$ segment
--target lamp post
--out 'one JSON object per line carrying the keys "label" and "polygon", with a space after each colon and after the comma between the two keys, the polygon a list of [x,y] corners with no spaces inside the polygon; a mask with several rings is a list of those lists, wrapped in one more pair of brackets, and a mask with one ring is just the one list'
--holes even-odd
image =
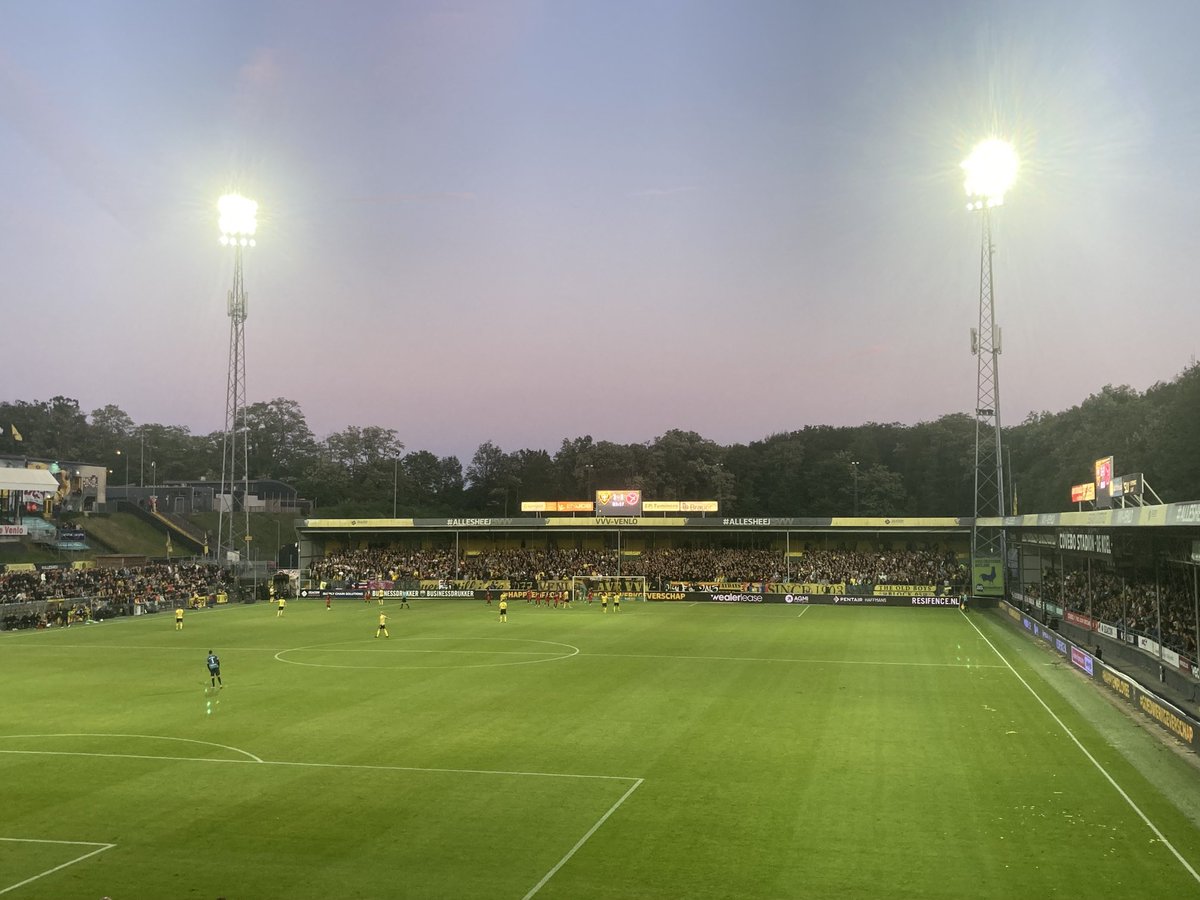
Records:
{"label": "lamp post", "polygon": [[[998,372],[998,356],[1001,352],[1000,329],[996,324],[993,284],[992,210],[1003,204],[1006,194],[1015,181],[1018,165],[1017,155],[1010,144],[997,138],[979,143],[962,165],[965,174],[964,187],[969,199],[967,209],[982,214],[982,234],[978,326],[971,333],[971,350],[977,357],[977,378],[974,516],[977,524],[980,517],[1005,516],[1005,501]],[[974,567],[995,566],[994,571],[1004,571],[1004,528],[981,528],[975,523],[972,530],[972,561]],[[992,580],[996,594],[1002,593],[1002,586]]]}
{"label": "lamp post", "polygon": [[397,512],[397,498],[398,476],[398,456],[394,460],[393,485],[393,519],[396,518]]}
{"label": "lamp post", "polygon": [[858,475],[860,462],[853,460],[850,464],[853,478],[853,515],[857,518],[859,509],[858,502]]}

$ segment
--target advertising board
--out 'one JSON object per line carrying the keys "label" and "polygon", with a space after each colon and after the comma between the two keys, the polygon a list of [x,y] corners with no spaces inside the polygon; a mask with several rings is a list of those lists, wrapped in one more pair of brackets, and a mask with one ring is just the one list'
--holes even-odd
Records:
{"label": "advertising board", "polygon": [[1105,664],[1082,648],[1063,638],[1051,629],[1027,616],[1019,614],[1015,607],[1002,602],[1002,607],[1013,617],[1018,619],[1021,625],[1032,637],[1042,640],[1058,654],[1068,658],[1075,667],[1145,714],[1194,750],[1200,750],[1200,724],[1186,713],[1147,689],[1125,674]]}

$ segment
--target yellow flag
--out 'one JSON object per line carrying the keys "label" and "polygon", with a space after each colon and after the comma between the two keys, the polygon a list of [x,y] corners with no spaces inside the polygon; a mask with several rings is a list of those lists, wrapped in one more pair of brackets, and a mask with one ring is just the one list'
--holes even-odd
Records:
{"label": "yellow flag", "polygon": [[24,440],[22,435],[14,423],[10,425],[11,430],[11,434],[14,440],[19,442]]}

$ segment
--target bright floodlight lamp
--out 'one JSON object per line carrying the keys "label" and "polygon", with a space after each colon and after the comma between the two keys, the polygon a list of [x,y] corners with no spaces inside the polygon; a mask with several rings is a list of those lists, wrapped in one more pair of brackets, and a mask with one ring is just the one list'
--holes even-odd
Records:
{"label": "bright floodlight lamp", "polygon": [[978,144],[967,159],[961,164],[965,174],[964,186],[967,194],[972,200],[968,204],[968,209],[979,209],[1001,205],[1007,192],[1014,183],[1018,167],[1018,157],[1010,144],[1000,139],[989,139]]}
{"label": "bright floodlight lamp", "polygon": [[224,245],[254,246],[255,242],[257,203],[241,196],[232,194],[223,196],[218,200],[220,238],[220,242]]}

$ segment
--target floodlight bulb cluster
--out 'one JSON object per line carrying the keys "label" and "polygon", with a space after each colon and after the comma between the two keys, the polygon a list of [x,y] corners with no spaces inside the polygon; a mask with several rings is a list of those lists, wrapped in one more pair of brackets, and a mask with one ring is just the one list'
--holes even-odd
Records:
{"label": "floodlight bulb cluster", "polygon": [[220,239],[222,245],[248,247],[255,246],[254,235],[257,227],[256,218],[258,203],[238,195],[230,194],[221,197],[218,202]]}
{"label": "floodlight bulb cluster", "polygon": [[973,199],[966,205],[969,210],[992,208],[1003,204],[1005,195],[1015,182],[1018,165],[1017,155],[1009,143],[998,139],[989,139],[978,144],[969,156],[961,165],[965,173],[964,187],[968,196]]}

